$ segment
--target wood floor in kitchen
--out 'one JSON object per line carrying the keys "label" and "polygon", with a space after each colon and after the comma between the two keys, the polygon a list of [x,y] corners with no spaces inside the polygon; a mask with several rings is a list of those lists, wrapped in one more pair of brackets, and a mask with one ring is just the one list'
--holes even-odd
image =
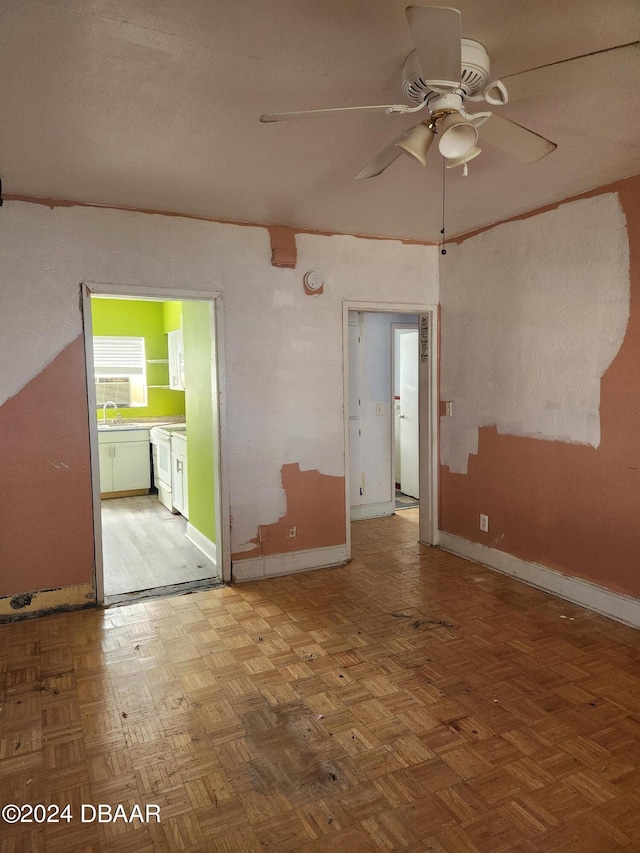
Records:
{"label": "wood floor in kitchen", "polygon": [[146,495],[105,500],[101,501],[105,595],[110,596],[204,579],[220,574],[207,557],[186,538],[187,520],[181,515],[172,513],[160,503],[156,495]]}
{"label": "wood floor in kitchen", "polygon": [[[0,626],[0,796],[1,804],[70,806],[71,822],[2,824],[0,850],[12,853],[126,853],[285,851],[405,851],[411,853],[602,853],[640,850],[640,633],[446,553],[417,544],[417,511],[353,524],[354,561],[347,566],[108,609],[61,614]],[[159,806],[160,823],[81,821],[81,805]]]}

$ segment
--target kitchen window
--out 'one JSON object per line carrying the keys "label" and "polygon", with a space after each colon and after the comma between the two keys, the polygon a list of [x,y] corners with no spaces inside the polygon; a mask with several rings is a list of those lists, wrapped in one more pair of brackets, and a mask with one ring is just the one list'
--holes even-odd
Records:
{"label": "kitchen window", "polygon": [[143,337],[103,336],[94,336],[93,341],[94,366],[97,407],[101,407],[107,402],[114,402],[120,407],[139,407],[147,405],[146,363],[145,356],[145,341]]}

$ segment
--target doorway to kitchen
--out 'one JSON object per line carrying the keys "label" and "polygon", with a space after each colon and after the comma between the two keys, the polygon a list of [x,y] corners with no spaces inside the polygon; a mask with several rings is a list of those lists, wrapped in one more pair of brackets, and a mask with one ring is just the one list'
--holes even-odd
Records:
{"label": "doorway to kitchen", "polygon": [[347,481],[346,498],[347,528],[350,532],[350,522],[410,511],[418,519],[419,541],[426,544],[437,544],[437,441],[436,437],[437,389],[434,341],[436,333],[436,306],[396,305],[373,303],[344,303],[345,446],[347,451]]}
{"label": "doorway to kitchen", "polygon": [[221,362],[219,342],[222,320],[220,295],[121,287],[113,285],[84,284],[83,293],[87,386],[89,399],[96,557],[96,590],[98,601],[111,604],[210,586],[229,579],[230,559],[222,520],[228,510],[221,469]]}

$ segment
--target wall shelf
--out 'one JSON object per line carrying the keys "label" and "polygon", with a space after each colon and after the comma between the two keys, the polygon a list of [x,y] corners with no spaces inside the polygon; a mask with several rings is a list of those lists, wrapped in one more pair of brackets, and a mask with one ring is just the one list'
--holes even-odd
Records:
{"label": "wall shelf", "polygon": [[170,385],[148,385],[147,387],[150,389],[170,389]]}
{"label": "wall shelf", "polygon": [[146,362],[148,364],[168,364],[168,358],[166,359],[147,359]]}

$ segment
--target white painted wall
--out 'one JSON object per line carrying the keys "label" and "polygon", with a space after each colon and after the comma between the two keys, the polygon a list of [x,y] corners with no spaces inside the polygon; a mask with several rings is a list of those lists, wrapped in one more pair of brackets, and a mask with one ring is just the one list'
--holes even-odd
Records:
{"label": "white painted wall", "polygon": [[600,379],[618,351],[624,337],[629,315],[629,252],[625,218],[616,194],[610,193],[561,205],[558,209],[501,225],[450,248],[440,265],[441,287],[441,399],[453,401],[453,417],[441,418],[441,461],[455,473],[467,473],[468,456],[478,452],[478,427],[495,425],[500,433],[579,443],[596,447],[600,444]]}
{"label": "white painted wall", "polygon": [[[342,300],[386,301],[435,304],[438,300],[438,259],[437,248],[345,236],[297,235],[298,265],[296,270],[272,268],[269,236],[266,229],[115,210],[75,207],[50,208],[22,202],[4,202],[0,235],[0,251],[3,261],[3,284],[0,290],[0,344],[3,364],[12,366],[0,372],[0,405],[33,378],[69,343],[82,333],[78,286],[83,280],[167,289],[184,287],[223,292],[225,317],[225,360],[227,373],[228,453],[233,553],[251,549],[258,526],[273,523],[285,513],[285,495],[281,486],[281,465],[298,462],[303,470],[318,469],[321,473],[344,476]],[[323,295],[306,296],[301,278],[308,269],[320,270],[326,282]]]}

